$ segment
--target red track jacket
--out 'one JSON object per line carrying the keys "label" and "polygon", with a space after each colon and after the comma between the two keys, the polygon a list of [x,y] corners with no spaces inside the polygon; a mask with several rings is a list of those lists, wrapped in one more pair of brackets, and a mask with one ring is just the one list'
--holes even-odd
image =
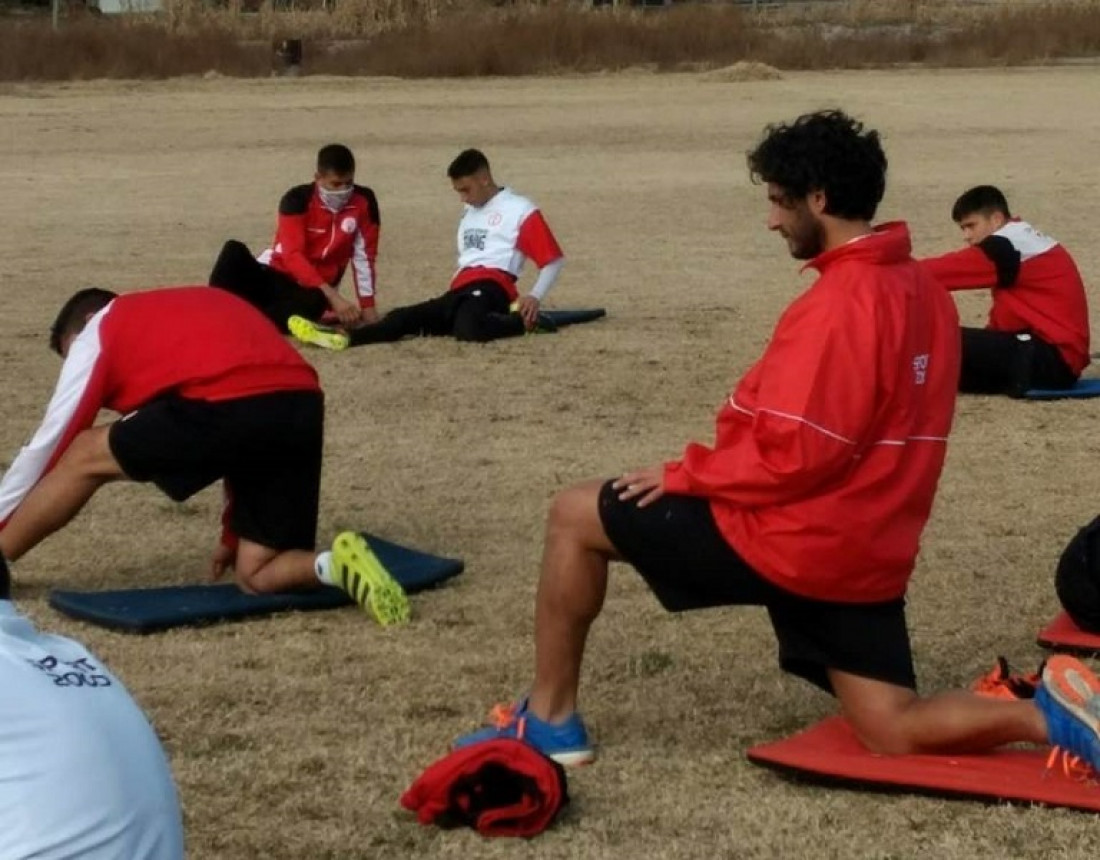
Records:
{"label": "red track jacket", "polygon": [[819,279],[785,311],[762,358],[751,368],[719,411],[715,447],[689,443],[681,460],[665,464],[666,491],[708,498],[718,527],[729,543],[757,572],[785,590],[811,598],[843,602],[877,602],[899,597],[905,593],[944,461],[956,394],[960,360],[958,317],[949,295],[912,259],[907,225],[897,222],[880,226],[874,233],[824,253],[807,265],[820,271]]}
{"label": "red track jacket", "polygon": [[1014,219],[977,245],[920,262],[947,290],[991,289],[992,302],[987,329],[1008,332],[1030,332],[1057,349],[1074,374],[1080,374],[1089,363],[1090,340],[1088,307],[1083,281],[1073,259],[1063,246],[1019,219]]}
{"label": "red track jacket", "polygon": [[375,266],[380,232],[380,212],[374,192],[369,188],[358,186],[343,209],[334,214],[322,204],[315,183],[290,188],[280,201],[277,230],[270,256],[266,261],[271,267],[288,275],[303,287],[337,286],[350,263],[356,296],[360,307],[374,307],[376,294]]}

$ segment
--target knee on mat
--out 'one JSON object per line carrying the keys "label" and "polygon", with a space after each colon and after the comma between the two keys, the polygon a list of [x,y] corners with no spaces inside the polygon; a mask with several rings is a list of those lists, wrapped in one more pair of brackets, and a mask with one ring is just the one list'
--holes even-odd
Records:
{"label": "knee on mat", "polygon": [[235,580],[239,589],[246,594],[255,595],[265,593],[262,580],[259,575],[262,565],[251,563],[246,561],[240,562],[234,567]]}
{"label": "knee on mat", "polygon": [[912,754],[917,751],[912,739],[902,730],[900,720],[887,717],[884,714],[881,718],[865,721],[862,725],[850,720],[852,727],[862,744],[873,753],[892,756]]}

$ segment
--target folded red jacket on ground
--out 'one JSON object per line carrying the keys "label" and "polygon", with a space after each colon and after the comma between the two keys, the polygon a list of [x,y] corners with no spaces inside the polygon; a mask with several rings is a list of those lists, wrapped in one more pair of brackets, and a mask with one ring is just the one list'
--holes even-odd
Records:
{"label": "folded red jacket on ground", "polygon": [[493,739],[456,750],[429,766],[401,797],[401,805],[414,812],[422,824],[436,824],[443,827],[470,826],[485,836],[533,836],[545,831],[568,800],[566,777],[562,767],[528,744],[514,739]]}

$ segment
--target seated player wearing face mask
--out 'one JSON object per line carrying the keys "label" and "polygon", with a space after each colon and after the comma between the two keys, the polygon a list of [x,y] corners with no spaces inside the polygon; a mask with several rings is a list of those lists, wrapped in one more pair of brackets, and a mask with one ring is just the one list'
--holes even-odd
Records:
{"label": "seated player wearing face mask", "polygon": [[[279,204],[277,229],[273,245],[255,258],[247,246],[235,239],[225,243],[210,275],[209,283],[238,295],[253,304],[285,332],[287,319],[294,315],[317,321],[330,310],[342,326],[353,327],[377,321],[375,265],[380,231],[380,217],[377,199],[372,189],[354,184],[355,162],[352,152],[341,144],[329,144],[319,150],[314,181],[288,189]],[[339,293],[338,286],[344,274],[350,267],[355,295],[350,300]]]}

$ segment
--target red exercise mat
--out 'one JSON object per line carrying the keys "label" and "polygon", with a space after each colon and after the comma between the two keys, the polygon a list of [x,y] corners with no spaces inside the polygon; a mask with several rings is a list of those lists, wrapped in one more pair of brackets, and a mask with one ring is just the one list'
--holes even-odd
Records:
{"label": "red exercise mat", "polygon": [[1046,771],[1047,750],[1014,748],[976,755],[924,755],[886,756],[870,753],[859,741],[843,717],[831,717],[790,738],[753,747],[746,754],[754,763],[855,784],[867,788],[903,789],[921,793],[1002,801],[1017,801],[1100,812],[1100,787],[1065,775],[1059,766]]}
{"label": "red exercise mat", "polygon": [[1054,650],[1086,655],[1092,655],[1100,653],[1100,635],[1085,631],[1078,627],[1066,613],[1062,612],[1049,624],[1038,633],[1037,641],[1040,646]]}

